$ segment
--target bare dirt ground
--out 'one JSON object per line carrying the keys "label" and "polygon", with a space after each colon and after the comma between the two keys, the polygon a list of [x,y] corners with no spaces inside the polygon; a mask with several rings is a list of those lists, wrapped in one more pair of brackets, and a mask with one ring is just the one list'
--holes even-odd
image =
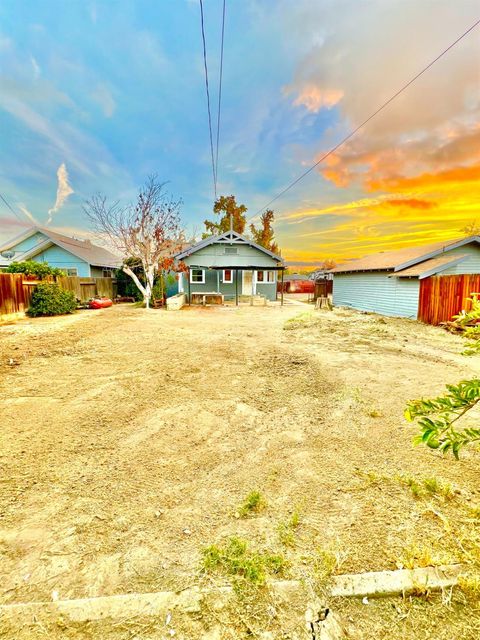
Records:
{"label": "bare dirt ground", "polygon": [[[402,320],[341,310],[317,312],[294,304],[284,307],[186,308],[179,312],[151,311],[125,306],[59,318],[24,321],[0,327],[0,602],[7,603],[68,598],[184,588],[197,582],[202,548],[237,534],[257,548],[283,553],[288,563],[287,577],[310,579],[319,557],[327,553],[336,558],[334,571],[341,573],[426,565],[458,560],[475,564],[479,559],[466,543],[479,535],[472,508],[480,504],[478,452],[466,451],[460,461],[411,444],[416,429],[401,416],[407,399],[440,394],[446,384],[480,372],[480,360],[461,357],[461,339],[440,329]],[[369,603],[335,602],[362,638],[472,640],[480,637],[480,605],[459,592],[451,601],[426,598]],[[13,631],[1,627],[4,637],[165,638],[164,631],[149,626],[146,632],[95,625]],[[250,518],[238,518],[238,506],[252,489],[260,491],[267,506]],[[424,490],[425,477],[451,484],[451,492]],[[288,540],[282,534],[294,511],[299,513],[299,523]],[[422,490],[414,497],[406,478],[415,478]],[[238,628],[225,638],[245,637]]]}

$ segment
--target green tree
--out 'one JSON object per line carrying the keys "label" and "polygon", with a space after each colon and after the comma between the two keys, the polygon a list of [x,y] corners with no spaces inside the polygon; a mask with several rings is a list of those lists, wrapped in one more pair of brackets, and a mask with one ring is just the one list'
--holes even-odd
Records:
{"label": "green tree", "polygon": [[260,220],[261,226],[257,229],[253,223],[250,226],[250,230],[254,240],[257,244],[277,254],[279,250],[278,246],[274,240],[274,232],[273,228],[274,214],[273,210],[268,209],[261,215]]}
{"label": "green tree", "polygon": [[204,238],[214,235],[225,233],[230,229],[230,216],[232,216],[233,222],[233,230],[240,234],[244,233],[246,225],[246,216],[247,208],[245,205],[236,203],[236,199],[234,195],[228,196],[219,196],[214,204],[213,211],[216,215],[222,215],[218,221],[204,220],[206,231],[203,235]]}
{"label": "green tree", "polygon": [[20,262],[13,262],[6,268],[6,272],[11,273],[22,273],[42,279],[51,276],[60,276],[64,275],[60,269],[51,266],[45,262],[39,262],[31,260]]}

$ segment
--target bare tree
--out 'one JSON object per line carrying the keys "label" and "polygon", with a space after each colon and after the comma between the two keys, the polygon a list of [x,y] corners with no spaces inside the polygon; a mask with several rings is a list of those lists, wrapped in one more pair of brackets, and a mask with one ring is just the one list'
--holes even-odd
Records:
{"label": "bare tree", "polygon": [[[165,184],[158,181],[157,176],[153,175],[149,177],[139,192],[135,205],[121,205],[119,201],[109,204],[105,196],[100,194],[93,195],[85,204],[84,210],[97,233],[107,237],[110,243],[125,258],[121,269],[131,277],[142,294],[147,308],[149,307],[155,276],[159,271],[172,268],[175,254],[179,252],[184,243],[184,234],[181,226],[179,210],[181,201],[175,200],[164,191]],[[144,284],[134,270],[134,263],[143,271]]]}
{"label": "bare tree", "polygon": [[459,230],[467,236],[476,235],[480,235],[480,221],[479,223],[476,219],[471,221],[468,224]]}

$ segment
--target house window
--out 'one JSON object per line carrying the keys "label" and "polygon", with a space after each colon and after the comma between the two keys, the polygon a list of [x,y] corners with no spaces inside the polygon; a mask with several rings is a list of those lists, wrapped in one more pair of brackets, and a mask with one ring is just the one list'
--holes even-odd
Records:
{"label": "house window", "polygon": [[238,248],[236,247],[225,247],[225,255],[237,255],[238,253]]}
{"label": "house window", "polygon": [[227,269],[223,270],[223,283],[233,283],[233,271],[230,269]]}
{"label": "house window", "polygon": [[113,275],[113,271],[110,269],[103,269],[102,273],[102,277],[106,278],[108,277],[112,277]]}
{"label": "house window", "polygon": [[257,283],[274,283],[275,281],[275,275],[274,271],[257,271]]}
{"label": "house window", "polygon": [[62,272],[67,276],[78,276],[78,272],[77,268],[67,268],[65,269],[61,269]]}
{"label": "house window", "polygon": [[190,272],[190,283],[195,284],[195,283],[200,284],[204,284],[205,282],[205,273],[204,269],[191,269]]}

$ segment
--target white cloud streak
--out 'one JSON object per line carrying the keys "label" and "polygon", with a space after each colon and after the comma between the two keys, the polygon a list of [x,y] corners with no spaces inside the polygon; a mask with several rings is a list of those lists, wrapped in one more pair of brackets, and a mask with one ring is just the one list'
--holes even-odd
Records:
{"label": "white cloud streak", "polygon": [[69,178],[65,163],[62,163],[59,167],[57,171],[58,184],[55,204],[48,212],[48,218],[46,224],[50,224],[53,218],[54,214],[58,212],[65,203],[67,199],[74,191],[67,180]]}

